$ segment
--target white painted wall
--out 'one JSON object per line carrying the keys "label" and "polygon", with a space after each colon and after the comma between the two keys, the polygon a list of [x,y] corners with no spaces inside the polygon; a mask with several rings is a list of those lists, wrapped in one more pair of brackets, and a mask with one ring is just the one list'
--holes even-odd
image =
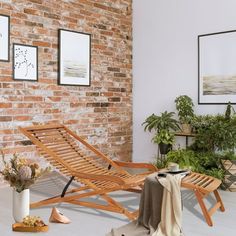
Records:
{"label": "white painted wall", "polygon": [[197,105],[198,87],[198,73],[197,36],[202,34],[232,30],[236,30],[236,1],[234,0],[162,0],[133,0],[133,39],[134,37],[133,52],[134,56],[133,63],[133,96],[134,110],[133,117],[133,161],[152,161],[157,151],[156,145],[151,143],[152,135],[143,131],[142,123],[146,117],[153,113],[158,114],[166,110],[171,111],[175,111],[174,99],[179,95],[184,94],[191,96],[195,104],[195,113],[202,114],[223,112],[225,109],[225,105]]}

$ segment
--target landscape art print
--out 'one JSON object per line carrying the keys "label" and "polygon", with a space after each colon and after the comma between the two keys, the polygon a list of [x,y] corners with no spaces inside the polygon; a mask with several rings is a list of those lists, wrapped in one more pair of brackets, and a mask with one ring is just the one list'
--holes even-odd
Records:
{"label": "landscape art print", "polygon": [[198,36],[198,67],[199,93],[198,100],[199,104],[225,104],[229,102],[236,103],[236,31],[227,31],[225,32],[221,32],[209,34],[201,35]]}
{"label": "landscape art print", "polygon": [[59,29],[59,72],[58,85],[71,85],[90,86],[90,70],[91,72],[90,63],[91,38],[90,34],[81,33],[73,31]]}
{"label": "landscape art print", "polygon": [[10,35],[10,17],[5,15],[0,15],[0,61],[9,61],[9,55]]}

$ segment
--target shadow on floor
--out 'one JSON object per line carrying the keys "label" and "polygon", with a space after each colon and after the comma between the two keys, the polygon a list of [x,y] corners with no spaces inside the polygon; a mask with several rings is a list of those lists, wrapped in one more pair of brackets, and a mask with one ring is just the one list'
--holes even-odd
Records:
{"label": "shadow on floor", "polygon": [[[187,190],[182,190],[181,193],[182,193],[182,197],[183,205],[186,209],[192,213],[197,217],[203,221],[205,222],[205,219],[202,212],[196,197],[193,191]],[[215,205],[216,201],[214,197],[212,195],[208,195],[204,200],[207,206],[210,208]]]}

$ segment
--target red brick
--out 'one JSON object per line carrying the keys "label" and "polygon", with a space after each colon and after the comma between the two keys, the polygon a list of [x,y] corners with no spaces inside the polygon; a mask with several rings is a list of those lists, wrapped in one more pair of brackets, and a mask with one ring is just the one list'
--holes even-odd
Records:
{"label": "red brick", "polygon": [[24,102],[25,101],[40,102],[43,101],[43,97],[39,96],[25,96],[24,98]]}
{"label": "red brick", "polygon": [[27,26],[36,27],[43,27],[43,24],[41,23],[30,21],[25,21],[25,25]]}
{"label": "red brick", "polygon": [[[13,10],[13,8],[10,4],[4,3],[2,3],[2,8],[6,10]],[[2,12],[1,11],[1,13],[2,13]]]}
{"label": "red brick", "polygon": [[33,45],[35,46],[46,47],[50,47],[51,45],[51,43],[40,41],[33,41]]}
{"label": "red brick", "polygon": [[94,3],[94,6],[101,9],[106,10],[108,9],[108,7],[104,5],[98,3]]}
{"label": "red brick", "polygon": [[40,11],[39,11],[35,9],[29,8],[25,8],[24,11],[24,13],[34,15],[40,15],[41,14]]}
{"label": "red brick", "polygon": [[10,103],[0,103],[0,108],[11,108],[12,106],[12,104]]}
{"label": "red brick", "polygon": [[27,121],[32,120],[32,117],[30,116],[15,116],[13,119],[13,120],[18,121]]}
{"label": "red brick", "polygon": [[27,14],[22,13],[18,12],[15,13],[14,11],[11,15],[11,17],[15,18],[26,19],[27,19]]}
{"label": "red brick", "polygon": [[28,0],[33,3],[42,4],[43,2],[43,0]]}
{"label": "red brick", "polygon": [[48,18],[56,19],[60,19],[60,15],[55,14],[46,12],[44,12],[44,16]]}
{"label": "red brick", "polygon": [[10,116],[0,116],[0,122],[7,122],[12,121],[12,117]]}

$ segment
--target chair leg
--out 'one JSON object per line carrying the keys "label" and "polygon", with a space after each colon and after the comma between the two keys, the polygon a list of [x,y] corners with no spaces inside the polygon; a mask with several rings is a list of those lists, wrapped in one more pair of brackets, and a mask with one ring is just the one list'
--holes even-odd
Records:
{"label": "chair leg", "polygon": [[101,194],[103,195],[99,195],[110,204],[117,207],[121,210],[121,214],[122,213],[126,216],[131,220],[135,220],[136,219],[138,214],[137,215],[137,211],[133,212],[131,212],[126,209],[119,203],[110,197],[106,194]]}
{"label": "chair leg", "polygon": [[195,194],[200,206],[206,221],[209,226],[213,226],[213,223],[210,215],[209,214],[209,213],[203,200],[203,197],[201,193],[197,190],[193,191],[195,192]]}
{"label": "chair leg", "polygon": [[220,203],[220,209],[223,213],[225,210],[225,208],[222,200],[217,189],[215,191],[214,189],[214,194],[217,201],[218,202]]}

